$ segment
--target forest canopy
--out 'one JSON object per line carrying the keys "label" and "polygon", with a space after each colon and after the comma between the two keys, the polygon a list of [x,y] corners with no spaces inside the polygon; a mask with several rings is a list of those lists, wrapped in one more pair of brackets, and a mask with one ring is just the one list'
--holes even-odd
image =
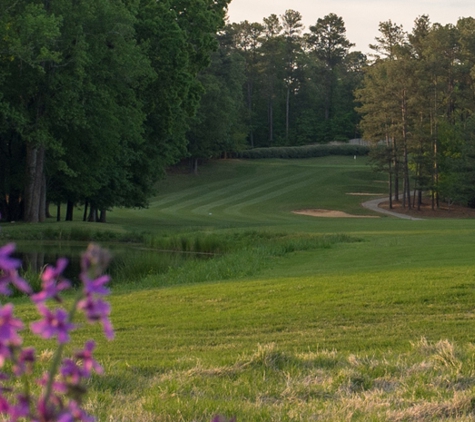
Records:
{"label": "forest canopy", "polygon": [[84,205],[84,219],[105,221],[106,210],[116,206],[146,207],[156,182],[162,177],[167,167],[189,157],[197,173],[199,160],[230,155],[249,148],[309,145],[362,137],[374,143],[373,162],[376,168],[389,174],[390,195],[401,196],[405,206],[415,206],[409,192],[417,191],[420,205],[422,192],[430,191],[436,208],[440,197],[475,206],[475,183],[473,133],[475,58],[475,26],[473,18],[462,18],[454,25],[432,24],[427,16],[418,17],[410,34],[391,21],[381,23],[371,57],[353,50],[342,18],[332,13],[321,18],[306,30],[299,12],[289,9],[282,15],[271,14],[260,22],[226,22],[227,0],[101,0],[90,2],[34,0],[30,1],[0,0],[0,213],[5,220],[45,221],[51,204],[57,205],[57,220],[61,218],[61,204],[67,204],[65,220],[72,220],[75,205]]}
{"label": "forest canopy", "polygon": [[390,21],[381,23],[379,29],[380,34],[371,48],[374,52],[374,60],[365,69],[361,88],[356,91],[356,98],[360,105],[358,109],[362,116],[361,127],[364,138],[379,144],[378,148],[373,149],[373,161],[376,167],[388,174],[389,184],[389,198],[401,199],[403,207],[421,207],[423,192],[430,192],[433,209],[438,208],[441,200],[475,207],[475,18],[460,18],[456,24],[442,25],[430,22],[429,16],[422,16],[416,19],[412,31],[408,33],[400,26]]}
{"label": "forest canopy", "polygon": [[195,115],[203,88],[197,77],[198,73],[209,65],[211,51],[217,48],[216,32],[223,27],[228,0],[99,0],[92,2],[79,2],[72,0],[38,0],[30,1],[0,0],[0,212],[6,220],[44,221],[47,214],[47,203],[67,204],[66,219],[72,219],[73,205],[81,203],[90,208],[89,219],[95,220],[99,209],[105,219],[105,210],[113,206],[145,206],[156,181],[167,167],[186,155],[186,132],[190,119]]}
{"label": "forest canopy", "polygon": [[[306,31],[299,12],[287,10],[282,16],[270,15],[262,23],[252,22],[229,23],[218,35],[220,48],[206,74],[217,80],[234,81],[228,87],[244,81],[243,90],[235,90],[234,98],[238,103],[233,107],[220,106],[220,119],[213,125],[211,106],[230,97],[225,95],[201,102],[200,111],[209,110],[207,123],[200,132],[193,127],[190,154],[196,157],[216,156],[245,148],[306,145],[361,138],[372,144],[372,164],[376,170],[387,173],[390,200],[395,198],[408,208],[421,208],[424,193],[430,193],[432,208],[439,208],[441,201],[475,207],[475,21],[472,17],[460,18],[456,24],[443,25],[431,22],[427,15],[416,18],[410,33],[391,21],[381,23],[368,57],[352,49],[353,45],[347,38],[343,19],[335,14],[324,16]],[[234,63],[235,73],[226,73],[224,57]],[[213,139],[211,130],[220,126],[227,129],[227,133],[222,132]],[[226,108],[230,110],[229,124],[224,124]],[[235,116],[241,104],[240,125]],[[205,87],[213,85],[206,79]],[[239,69],[244,68],[244,78]]]}

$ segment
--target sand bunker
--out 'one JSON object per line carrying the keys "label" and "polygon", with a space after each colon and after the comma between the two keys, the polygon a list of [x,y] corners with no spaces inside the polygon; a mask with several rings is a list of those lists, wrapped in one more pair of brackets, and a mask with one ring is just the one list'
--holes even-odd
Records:
{"label": "sand bunker", "polygon": [[344,218],[380,218],[377,216],[354,215],[341,211],[332,210],[318,209],[307,209],[303,210],[297,210],[292,212],[295,214],[306,215],[310,216],[319,217]]}

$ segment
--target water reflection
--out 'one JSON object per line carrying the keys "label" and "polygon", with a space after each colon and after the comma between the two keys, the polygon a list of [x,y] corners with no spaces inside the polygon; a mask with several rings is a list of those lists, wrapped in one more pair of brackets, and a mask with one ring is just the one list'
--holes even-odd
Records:
{"label": "water reflection", "polygon": [[[134,277],[139,278],[151,274],[159,274],[167,272],[171,268],[182,265],[186,260],[204,258],[199,255],[175,253],[163,253],[159,251],[117,244],[101,245],[111,251],[112,259],[109,270],[113,280],[126,277]],[[79,283],[80,261],[82,252],[87,248],[87,243],[63,244],[41,244],[29,242],[22,242],[17,244],[15,256],[22,260],[22,269],[38,273],[42,271],[46,265],[55,265],[57,260],[61,257],[69,259],[69,263],[63,275],[75,284]]]}
{"label": "water reflection", "polygon": [[22,270],[36,273],[40,273],[47,265],[55,265],[57,260],[61,257],[65,257],[69,260],[69,264],[64,273],[65,277],[73,281],[78,281],[78,276],[80,269],[80,256],[87,246],[86,244],[70,245],[66,246],[61,244],[49,244],[27,243],[17,243],[17,247],[14,256],[22,260]]}

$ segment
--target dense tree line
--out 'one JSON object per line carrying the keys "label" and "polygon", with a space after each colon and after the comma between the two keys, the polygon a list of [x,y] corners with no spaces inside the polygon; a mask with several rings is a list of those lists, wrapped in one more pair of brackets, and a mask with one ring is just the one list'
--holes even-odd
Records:
{"label": "dense tree line", "polygon": [[[44,221],[52,203],[57,205],[57,219],[72,220],[75,205],[84,205],[84,220],[105,221],[106,210],[114,206],[145,207],[156,181],[163,175],[166,167],[190,156],[196,172],[198,161],[250,148],[305,145],[352,138],[361,134],[381,145],[372,151],[374,165],[388,174],[390,193],[409,207],[421,205],[422,191],[431,191],[434,209],[441,198],[475,205],[474,137],[475,117],[475,21],[471,18],[460,19],[455,25],[432,24],[426,15],[417,19],[411,34],[391,22],[382,22],[370,62],[361,52],[352,51],[342,18],[332,13],[319,19],[306,33],[300,13],[289,9],[282,16],[271,15],[260,22],[224,23],[228,0],[99,0],[92,2],[72,0],[0,0],[0,214],[6,220]],[[61,216],[61,204],[67,204],[65,216]]]}
{"label": "dense tree line", "polygon": [[421,207],[423,191],[431,192],[432,209],[438,208],[441,199],[475,207],[475,18],[462,18],[454,25],[432,24],[426,15],[416,19],[412,32],[406,33],[400,26],[389,21],[380,24],[380,34],[372,48],[375,55],[374,60],[365,70],[363,87],[357,91],[356,96],[361,105],[358,109],[363,115],[361,125],[364,137],[379,143],[379,147],[373,150],[373,159],[376,166],[389,175],[389,196],[401,201],[404,207]]}
{"label": "dense tree line", "polygon": [[72,219],[74,204],[84,204],[90,220],[105,219],[105,210],[113,206],[144,206],[154,184],[166,167],[184,156],[187,148],[187,130],[199,104],[203,88],[196,75],[209,65],[209,55],[217,47],[216,32],[223,27],[228,0],[98,0],[93,2],[72,0],[0,0],[0,212],[6,220],[42,221],[47,217],[48,203],[56,203],[60,219],[60,204],[67,202],[66,219]]}
{"label": "dense tree line", "polygon": [[366,58],[362,53],[349,50],[353,45],[346,37],[346,29],[342,18],[332,13],[321,18],[306,33],[300,12],[288,9],[282,16],[272,14],[261,23],[244,21],[239,23],[229,23],[218,34],[220,49],[214,55],[211,67],[201,76],[206,91],[199,113],[199,118],[189,133],[190,143],[189,153],[195,159],[220,155],[246,148],[313,144],[354,138],[358,133],[359,116],[355,109],[353,92],[361,82]]}

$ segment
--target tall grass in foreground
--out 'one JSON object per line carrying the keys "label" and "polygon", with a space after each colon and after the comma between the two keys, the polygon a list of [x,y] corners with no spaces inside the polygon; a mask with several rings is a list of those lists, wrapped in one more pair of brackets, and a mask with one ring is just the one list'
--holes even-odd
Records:
{"label": "tall grass in foreground", "polygon": [[232,365],[210,367],[197,360],[184,361],[184,367],[162,372],[148,371],[123,372],[112,365],[106,369],[107,376],[94,381],[94,399],[89,402],[89,411],[99,416],[100,420],[149,422],[156,421],[208,421],[216,411],[224,415],[237,417],[237,421],[267,422],[272,421],[310,421],[314,420],[333,421],[473,421],[475,417],[475,395],[473,358],[475,351],[473,344],[462,347],[445,340],[432,343],[423,338],[414,344],[409,352],[399,354],[388,351],[376,355],[339,353],[333,350],[309,350],[292,353],[280,351],[274,344],[261,344],[253,353],[239,356]]}

